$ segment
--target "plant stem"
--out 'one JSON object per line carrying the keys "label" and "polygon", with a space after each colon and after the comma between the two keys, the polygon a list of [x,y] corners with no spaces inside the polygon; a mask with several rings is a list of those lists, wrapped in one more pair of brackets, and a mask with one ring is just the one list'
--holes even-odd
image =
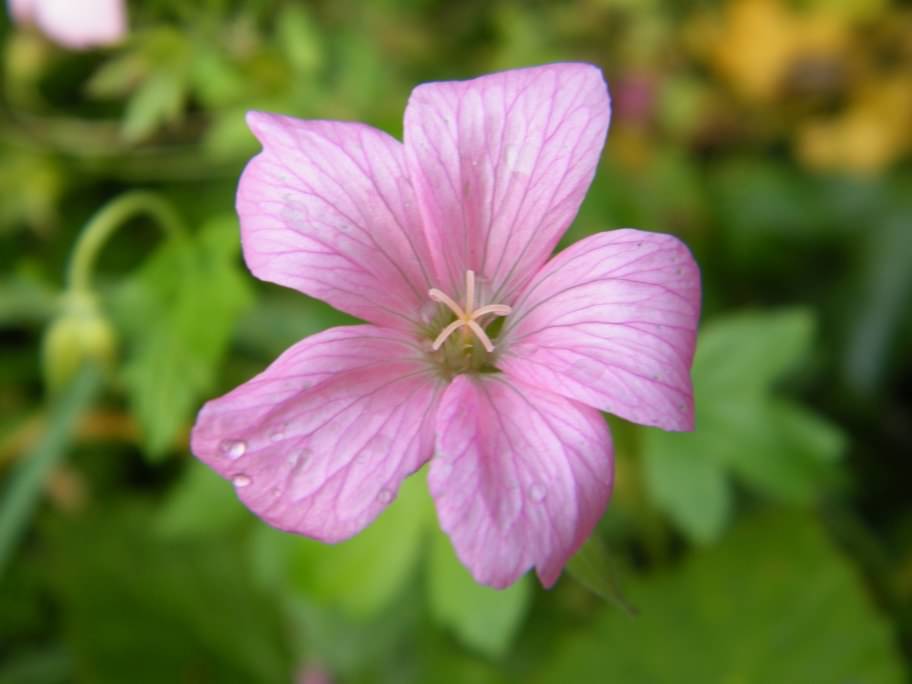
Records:
{"label": "plant stem", "polygon": [[78,239],[71,258],[67,275],[67,291],[73,293],[87,294],[91,292],[91,278],[95,263],[102,248],[113,233],[135,215],[145,213],[154,218],[161,228],[173,238],[181,240],[186,238],[187,232],[181,219],[170,203],[155,193],[144,191],[130,191],[115,199],[98,211],[89,221]]}
{"label": "plant stem", "polygon": [[10,560],[15,546],[22,535],[38,500],[42,486],[51,471],[62,459],[74,426],[79,416],[90,404],[100,384],[101,374],[95,366],[86,364],[52,402],[50,407],[47,429],[32,451],[21,460],[12,474],[0,503],[0,576]]}

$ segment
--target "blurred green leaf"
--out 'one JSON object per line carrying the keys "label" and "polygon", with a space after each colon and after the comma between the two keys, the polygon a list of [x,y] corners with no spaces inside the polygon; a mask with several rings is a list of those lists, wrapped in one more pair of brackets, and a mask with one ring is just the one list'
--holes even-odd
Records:
{"label": "blurred green leaf", "polygon": [[164,124],[176,122],[182,112],[186,93],[186,80],[181,75],[167,72],[162,72],[153,75],[143,83],[129,101],[122,127],[124,138],[130,142],[136,142],[144,139]]}
{"label": "blurred green leaf", "polygon": [[814,330],[814,317],[808,310],[794,309],[768,312],[743,312],[713,321],[705,326],[699,336],[697,353],[694,360],[693,374],[700,382],[698,396],[713,406],[728,406],[730,395],[753,396],[769,389],[773,382],[798,365],[809,350]]}
{"label": "blurred green leaf", "polygon": [[196,539],[186,542],[167,542],[154,535],[151,515],[138,509],[115,509],[56,523],[48,532],[49,555],[46,566],[63,609],[65,637],[74,661],[78,681],[156,683],[174,681],[238,682],[289,682],[291,676],[278,609],[252,583],[248,559],[242,555],[242,547],[233,539]]}
{"label": "blurred green leaf", "polygon": [[119,55],[105,62],[93,75],[87,85],[88,92],[95,97],[104,98],[110,98],[124,96],[141,80],[147,70],[142,56],[134,52],[128,52],[125,54]]}
{"label": "blurred green leaf", "polygon": [[309,13],[303,6],[287,6],[281,11],[277,24],[278,41],[283,52],[289,61],[300,73],[309,75],[319,69],[323,62],[322,47],[319,33]]}
{"label": "blurred green leaf", "polygon": [[59,218],[58,204],[65,190],[72,180],[59,160],[45,151],[28,151],[3,144],[0,148],[0,237],[8,230],[26,225],[44,232],[57,223]]}
{"label": "blurred green leaf", "polygon": [[249,282],[237,266],[239,243],[235,219],[220,218],[208,222],[192,242],[185,244],[170,243],[161,248],[119,292],[113,307],[133,347],[123,371],[132,406],[143,428],[147,450],[152,455],[161,455],[174,441],[179,431],[189,420],[197,404],[213,387],[218,367],[226,351],[236,323],[251,302]]}
{"label": "blurred green leaf", "polygon": [[736,314],[707,324],[700,335],[693,371],[696,400],[696,431],[682,434],[648,430],[643,435],[644,474],[649,491],[656,502],[691,539],[704,544],[720,537],[731,514],[730,476],[734,475],[756,490],[791,502],[808,503],[837,478],[835,467],[846,445],[840,430],[796,404],[775,398],[773,386],[809,353],[814,322],[808,311],[794,310],[777,312]]}
{"label": "blurred green leaf", "polygon": [[509,648],[527,610],[531,596],[531,577],[527,574],[507,589],[499,591],[477,583],[457,558],[447,536],[435,529],[431,545],[428,585],[431,612],[434,618],[441,624],[451,629],[467,645],[493,657],[502,656]]}
{"label": "blurred green leaf", "polygon": [[805,514],[778,513],[759,516],[739,527],[722,545],[693,554],[680,568],[639,581],[630,591],[642,613],[633,621],[615,611],[606,611],[592,630],[565,635],[553,663],[546,663],[534,682],[635,682],[639,684],[665,684],[669,682],[737,682],[741,684],[832,684],[836,682],[862,682],[866,684],[898,684],[905,680],[899,654],[889,626],[874,609],[853,568],[827,538],[817,522]]}
{"label": "blurred green leaf", "polygon": [[[844,351],[843,372],[851,388],[860,395],[870,398],[882,386],[894,359],[902,357],[898,331],[905,321],[912,320],[912,267],[912,232],[909,221],[912,206],[906,198],[906,204],[889,220],[864,232],[860,248],[862,259],[854,283],[855,295],[850,307],[848,339]],[[912,182],[905,184],[905,198],[910,197]]]}
{"label": "blurred green leaf", "polygon": [[217,533],[238,528],[240,524],[251,519],[251,515],[238,499],[233,488],[210,468],[195,459],[186,464],[182,477],[169,493],[159,512],[155,527],[163,536],[176,538]]}
{"label": "blurred green leaf", "polygon": [[0,665],[0,684],[62,684],[72,680],[72,664],[68,653],[59,645],[35,649],[17,653]]}
{"label": "blurred green leaf", "polygon": [[340,609],[348,617],[364,621],[375,617],[384,610],[403,588],[414,572],[431,514],[430,501],[423,475],[409,477],[403,484],[396,500],[370,526],[350,539],[333,546],[294,535],[261,528],[258,532],[261,561],[261,575],[273,582],[288,581],[293,590],[313,602]]}
{"label": "blurred green leaf", "polygon": [[591,591],[602,598],[620,607],[629,615],[634,615],[637,611],[629,602],[621,589],[617,576],[618,572],[615,564],[612,560],[603,540],[596,531],[591,536],[568,562],[564,570],[577,581]]}
{"label": "blurred green leaf", "polygon": [[678,444],[669,439],[665,445],[660,437],[658,445],[653,438],[645,440],[648,446],[644,450],[644,473],[652,499],[693,539],[701,543],[708,543],[720,537],[732,514],[731,492],[726,473],[719,463],[707,456],[699,440],[687,439]]}

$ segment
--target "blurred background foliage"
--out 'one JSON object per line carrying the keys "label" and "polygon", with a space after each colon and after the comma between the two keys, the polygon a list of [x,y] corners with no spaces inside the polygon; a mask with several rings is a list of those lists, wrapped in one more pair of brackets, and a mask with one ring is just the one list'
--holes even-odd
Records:
{"label": "blurred background foliage", "polygon": [[[4,26],[0,167],[0,682],[693,682],[885,684],[908,681],[912,644],[912,82],[912,4],[887,0],[567,0],[558,2],[409,0],[283,2],[279,0],[129,1],[130,36],[114,49],[70,53],[24,27]],[[253,279],[242,267],[233,201],[238,173],[258,146],[243,122],[247,109],[368,122],[398,136],[407,95],[414,84],[557,60],[586,60],[603,68],[614,97],[614,121],[596,181],[566,243],[614,226],[673,232],[689,243],[703,269],[705,315],[695,367],[698,430],[674,436],[612,420],[617,442],[617,492],[598,530],[551,592],[528,577],[503,593],[475,586],[439,530],[422,477],[411,478],[393,506],[365,533],[334,548],[275,532],[244,511],[227,484],[188,457],[187,434],[199,404],[257,373],[286,345],[346,318],[320,303]],[[94,264],[91,289],[65,293],[67,264],[80,230],[95,212],[111,201],[108,211],[144,211],[112,237]]]}

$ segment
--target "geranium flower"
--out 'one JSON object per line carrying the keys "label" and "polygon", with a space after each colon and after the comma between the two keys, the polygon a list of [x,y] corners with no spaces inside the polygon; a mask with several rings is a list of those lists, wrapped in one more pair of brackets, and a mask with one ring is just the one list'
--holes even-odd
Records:
{"label": "geranium flower", "polygon": [[9,0],[9,10],[15,21],[22,24],[33,24],[50,39],[63,46],[73,49],[81,49],[114,44],[123,39],[127,32],[126,9],[123,0]]}
{"label": "geranium flower", "polygon": [[600,70],[586,64],[555,64],[488,75],[471,81],[422,84],[413,91],[405,113],[404,144],[362,123],[301,120],[254,111],[247,120],[264,148],[242,173],[237,202],[245,260],[255,276],[299,290],[369,323],[326,330],[292,346],[259,376],[202,408],[192,434],[192,452],[233,483],[243,503],[272,526],[329,542],[344,540],[365,527],[393,500],[402,480],[430,460],[429,484],[441,525],[478,582],[504,588],[533,566],[545,586],[552,585],[605,510],[612,485],[612,442],[602,411],[669,430],[692,429],[693,408],[690,376],[700,297],[698,270],[687,248],[672,236],[620,229],[585,238],[549,260],[549,255],[573,219],[593,178],[609,123],[609,97]]}

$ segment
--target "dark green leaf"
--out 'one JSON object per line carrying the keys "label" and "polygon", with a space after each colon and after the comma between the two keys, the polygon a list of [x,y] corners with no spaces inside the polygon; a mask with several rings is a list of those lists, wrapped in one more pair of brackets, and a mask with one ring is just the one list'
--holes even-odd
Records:
{"label": "dark green leaf", "polygon": [[676,570],[645,579],[631,587],[631,595],[642,612],[634,621],[615,611],[606,611],[592,631],[566,635],[555,662],[545,665],[536,682],[634,682],[638,684],[666,684],[670,682],[737,682],[741,684],[831,684],[835,683],[898,684],[904,681],[900,656],[889,627],[877,613],[853,569],[815,521],[806,515],[780,514],[761,516],[741,526],[726,542],[710,550],[697,553]]}
{"label": "dark green leaf", "polygon": [[290,681],[291,676],[278,609],[252,584],[248,561],[236,539],[195,539],[185,542],[167,542],[153,534],[152,519],[146,512],[118,508],[58,524],[48,532],[50,554],[46,565],[61,604],[67,643],[74,660],[78,681],[155,683],[177,681],[227,682]]}

